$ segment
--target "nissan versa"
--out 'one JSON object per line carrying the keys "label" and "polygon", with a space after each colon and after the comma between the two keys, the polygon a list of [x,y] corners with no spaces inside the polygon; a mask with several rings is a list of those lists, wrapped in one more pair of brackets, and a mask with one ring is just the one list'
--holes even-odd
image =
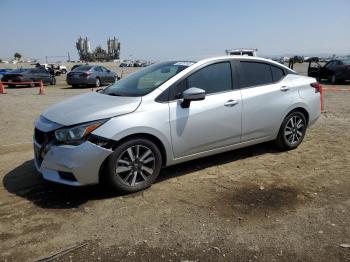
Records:
{"label": "nissan versa", "polygon": [[74,186],[93,184],[105,181],[116,190],[123,192],[135,192],[149,187],[156,179],[162,167],[267,141],[275,140],[280,147],[285,150],[295,149],[302,142],[307,128],[316,122],[320,114],[320,86],[313,78],[301,76],[283,65],[262,58],[237,56],[227,56],[202,60],[198,62],[178,61],[158,63],[132,74],[110,86],[98,91],[70,98],[47,109],[35,122],[34,147],[36,169],[48,180]]}

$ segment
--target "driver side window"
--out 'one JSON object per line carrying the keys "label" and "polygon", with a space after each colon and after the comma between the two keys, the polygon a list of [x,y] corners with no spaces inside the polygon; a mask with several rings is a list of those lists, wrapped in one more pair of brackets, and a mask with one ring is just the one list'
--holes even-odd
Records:
{"label": "driver side window", "polygon": [[231,67],[230,62],[219,62],[221,63],[216,63],[205,67],[195,72],[191,75],[176,85],[174,89],[174,99],[180,99],[183,92],[187,89],[193,87],[199,88],[205,90],[206,94],[210,94],[223,92],[232,90],[232,80]]}

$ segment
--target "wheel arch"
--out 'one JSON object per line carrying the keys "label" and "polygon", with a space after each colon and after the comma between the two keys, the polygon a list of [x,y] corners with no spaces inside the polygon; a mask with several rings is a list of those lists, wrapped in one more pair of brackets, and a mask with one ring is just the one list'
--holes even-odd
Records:
{"label": "wheel arch", "polygon": [[156,136],[152,134],[146,133],[135,133],[124,137],[118,141],[118,144],[121,144],[128,140],[142,138],[147,139],[151,141],[156,144],[160,151],[162,156],[162,167],[166,166],[167,160],[167,152],[165,146],[161,140]]}
{"label": "wheel arch", "polygon": [[[114,146],[117,147],[121,144],[129,140],[134,139],[140,138],[147,139],[151,141],[156,144],[156,145],[159,149],[162,157],[162,167],[165,167],[167,164],[167,159],[168,161],[169,157],[167,154],[166,148],[163,142],[157,136],[153,135],[154,134],[139,132],[141,133],[136,133],[130,134],[124,137],[117,141],[115,141]],[[106,164],[109,158],[109,155],[102,163],[100,167],[98,177],[99,175],[99,182],[104,181],[105,177],[104,176]]]}

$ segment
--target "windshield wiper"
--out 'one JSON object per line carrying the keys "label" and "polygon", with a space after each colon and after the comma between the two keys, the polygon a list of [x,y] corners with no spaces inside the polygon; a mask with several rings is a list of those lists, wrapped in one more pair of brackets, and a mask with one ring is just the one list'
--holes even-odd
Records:
{"label": "windshield wiper", "polygon": [[114,96],[123,96],[121,94],[115,93],[111,92],[113,93],[106,93],[107,95]]}

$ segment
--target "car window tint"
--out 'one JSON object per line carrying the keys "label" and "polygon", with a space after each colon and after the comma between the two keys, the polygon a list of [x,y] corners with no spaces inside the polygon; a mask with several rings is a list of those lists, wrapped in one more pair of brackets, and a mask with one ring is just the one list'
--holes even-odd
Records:
{"label": "car window tint", "polygon": [[241,68],[240,81],[240,85],[242,88],[246,87],[262,85],[268,84],[273,82],[270,66],[269,64],[254,62],[242,61],[240,62]]}
{"label": "car window tint", "polygon": [[28,70],[28,73],[39,73],[39,71],[36,67],[35,69],[32,69]]}
{"label": "car window tint", "polygon": [[230,90],[232,90],[231,67],[229,62],[222,62],[224,63],[219,63],[211,65],[197,71],[187,78],[187,84],[188,88],[194,87],[199,88],[205,90],[207,94],[215,93]]}
{"label": "car window tint", "polygon": [[94,71],[100,72],[104,71],[100,68],[102,67],[96,67],[95,66]]}
{"label": "car window tint", "polygon": [[182,97],[182,93],[187,89],[187,79],[182,80],[180,83],[179,83],[176,85],[174,94],[174,98],[177,99],[181,98]]}
{"label": "car window tint", "polygon": [[274,82],[278,82],[280,80],[284,77],[284,71],[280,68],[273,66],[271,66],[271,70],[273,79]]}

